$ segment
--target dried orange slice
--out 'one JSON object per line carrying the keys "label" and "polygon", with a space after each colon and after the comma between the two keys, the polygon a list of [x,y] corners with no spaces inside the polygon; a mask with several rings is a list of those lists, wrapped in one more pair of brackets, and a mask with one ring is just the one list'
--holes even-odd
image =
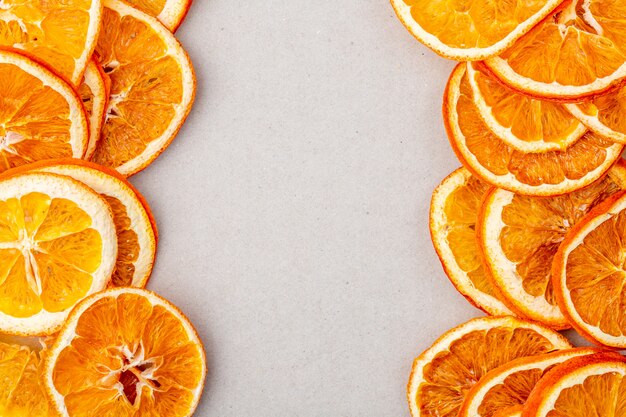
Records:
{"label": "dried orange slice", "polygon": [[82,158],[87,143],[88,135],[87,121],[80,99],[72,87],[44,67],[18,53],[5,50],[0,50],[0,135],[0,172],[38,160],[65,157]]}
{"label": "dried orange slice", "polygon": [[468,390],[484,377],[487,372],[520,357],[549,353],[558,350],[571,348],[570,343],[559,333],[538,324],[509,316],[507,317],[487,317],[474,319],[445,333],[434,344],[415,359],[407,390],[409,406],[413,417],[427,416],[456,417]]}
{"label": "dried orange slice", "polygon": [[188,11],[191,6],[192,0],[128,0],[128,3],[147,14],[155,17],[172,32],[176,31],[186,16]]}
{"label": "dried orange slice", "polygon": [[448,176],[436,189],[433,194],[430,209],[430,230],[433,243],[445,271],[450,280],[460,293],[468,299],[475,306],[493,315],[509,315],[513,314],[498,297],[491,282],[487,277],[484,271],[475,234],[475,228],[480,201],[491,186],[474,177],[466,168],[460,168]]}
{"label": "dried orange slice", "polygon": [[71,309],[79,300],[106,287],[113,271],[117,254],[117,241],[112,213],[106,201],[87,186],[68,177],[45,173],[23,173],[0,180],[0,332],[27,335],[38,335],[51,334],[58,330]]}
{"label": "dried orange slice", "polygon": [[84,300],[72,312],[44,360],[44,385],[60,415],[66,417],[91,416],[157,416],[180,417],[192,415],[200,399],[206,374],[206,359],[201,341],[188,319],[173,305],[154,293],[142,289],[118,288],[96,294]]}
{"label": "dried orange slice", "polygon": [[78,85],[93,52],[100,27],[102,8],[101,0],[26,1],[12,1],[3,2],[0,17],[0,45],[17,48],[24,51],[49,65],[66,80],[74,85]]}
{"label": "dried orange slice", "polygon": [[567,0],[550,15],[498,57],[489,58],[486,63],[499,78],[513,88],[538,97],[577,101],[585,97],[603,92],[620,82],[626,75],[626,48],[623,41],[626,37],[626,30],[622,21],[624,10],[621,2],[613,0]]}
{"label": "dried orange slice", "polygon": [[479,115],[466,74],[466,64],[460,64],[454,70],[447,85],[444,101],[444,119],[452,147],[463,164],[478,177],[495,186],[521,194],[546,196],[567,193],[586,186],[602,176],[620,156],[623,146],[612,142],[592,132],[587,133],[564,151],[555,151],[540,153],[524,153],[515,150],[490,131]]}
{"label": "dried orange slice", "polygon": [[621,87],[582,103],[570,103],[565,105],[570,112],[590,129],[616,142],[622,143],[626,143],[626,118],[622,117],[626,109],[626,87]]}
{"label": "dried orange slice", "polygon": [[104,0],[105,8],[103,18],[103,28],[96,50],[105,72],[111,78],[111,91],[106,118],[101,137],[92,160],[102,165],[117,169],[121,173],[128,176],[143,169],[161,153],[173,139],[189,113],[195,93],[195,78],[190,60],[180,44],[169,31],[154,18],[129,6],[120,0]]}
{"label": "dried orange slice", "polygon": [[523,95],[507,87],[488,73],[481,64],[474,63],[467,63],[467,70],[468,80],[472,88],[473,97],[477,108],[481,117],[490,130],[504,142],[516,150],[528,153],[537,153],[558,150],[564,150],[577,141],[587,132],[587,128],[568,111],[563,104],[537,99]]}
{"label": "dried orange slice", "polygon": [[519,0],[504,2],[493,2],[478,0],[460,2],[452,0],[391,0],[391,4],[402,23],[418,40],[444,57],[457,60],[481,60],[487,57],[499,54],[551,12],[562,0]]}
{"label": "dried orange slice", "polygon": [[118,247],[116,264],[109,285],[114,287],[121,286],[145,287],[149,279],[155,261],[157,241],[157,233],[156,224],[149,207],[142,195],[122,176],[115,171],[90,162],[73,159],[62,159],[58,160],[41,161],[7,173],[9,175],[25,170],[44,172],[68,176],[86,185],[101,195],[108,203],[112,210],[117,236]]}
{"label": "dried orange slice", "polygon": [[623,269],[626,253],[626,195],[622,192],[612,196],[596,207],[567,234],[556,255],[553,264],[552,277],[557,301],[559,306],[579,333],[593,342],[613,347],[626,348],[626,312],[624,308],[626,301],[626,273]]}
{"label": "dried orange slice", "polygon": [[551,265],[559,246],[568,231],[584,217],[588,212],[611,195],[626,189],[626,163],[622,160],[609,170],[607,176],[583,189],[565,195],[552,197],[535,197],[519,195],[500,189],[492,189],[485,197],[477,222],[477,232],[479,245],[483,253],[488,275],[498,289],[505,303],[518,314],[540,322],[551,327],[562,329],[570,327],[569,323],[557,305],[551,280]]}
{"label": "dried orange slice", "polygon": [[560,351],[542,355],[524,357],[516,359],[490,371],[475,385],[468,391],[460,411],[457,417],[495,417],[499,415],[509,415],[521,412],[520,407],[524,405],[533,388],[545,373],[557,365],[576,357],[595,354],[601,352],[597,349],[587,348],[579,348]]}
{"label": "dried orange slice", "polygon": [[97,143],[100,138],[101,129],[105,119],[107,102],[109,94],[104,72],[99,64],[92,59],[86,68],[83,81],[79,87],[78,92],[82,100],[89,123],[89,137],[85,152],[84,159],[89,160],[95,151]]}
{"label": "dried orange slice", "polygon": [[523,412],[522,417],[586,417],[590,416],[613,417],[623,416],[626,411],[626,383],[624,379],[626,372],[626,360],[617,353],[605,353],[574,358],[553,368],[537,384],[529,397]]}

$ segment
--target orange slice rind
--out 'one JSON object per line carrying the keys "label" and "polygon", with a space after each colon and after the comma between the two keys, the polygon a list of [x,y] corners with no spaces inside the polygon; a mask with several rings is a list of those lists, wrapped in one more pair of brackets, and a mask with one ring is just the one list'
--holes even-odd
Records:
{"label": "orange slice rind", "polygon": [[128,0],[128,3],[147,14],[155,17],[166,27],[171,31],[175,32],[182,22],[191,6],[192,0]]}
{"label": "orange slice rind", "polygon": [[100,65],[96,61],[92,59],[85,70],[83,81],[78,89],[88,120],[89,130],[89,137],[83,159],[88,160],[92,157],[100,137],[101,130],[105,119],[107,103],[109,94],[104,74]]}

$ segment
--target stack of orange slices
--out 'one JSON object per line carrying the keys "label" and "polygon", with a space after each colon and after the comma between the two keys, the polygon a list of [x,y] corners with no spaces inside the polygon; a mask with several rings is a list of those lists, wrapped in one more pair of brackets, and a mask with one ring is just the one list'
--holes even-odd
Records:
{"label": "stack of orange slices", "polygon": [[[516,0],[512,1],[390,0],[399,18],[417,39],[443,57],[460,61],[450,76],[443,99],[443,119],[453,151],[463,166],[448,176],[433,193],[430,211],[430,228],[434,247],[451,282],[466,299],[496,319],[480,319],[448,332],[416,360],[409,385],[409,403],[413,416],[622,416],[626,395],[622,381],[625,371],[624,359],[616,353],[606,353],[601,349],[626,349],[626,163],[622,158],[626,137],[626,0]],[[544,344],[559,331],[572,328],[600,348],[593,351]],[[520,328],[533,324],[537,333],[520,340]]]}

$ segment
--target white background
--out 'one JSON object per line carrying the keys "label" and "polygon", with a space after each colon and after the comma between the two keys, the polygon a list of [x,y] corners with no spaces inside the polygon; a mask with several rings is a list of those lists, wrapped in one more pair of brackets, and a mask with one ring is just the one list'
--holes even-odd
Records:
{"label": "white background", "polygon": [[234,0],[196,0],[178,35],[193,59],[198,76],[198,92],[194,109],[175,142],[153,165],[132,179],[151,204],[161,233],[157,265],[149,286],[179,305],[196,325],[206,345],[210,369],[204,396],[196,417],[407,417],[405,389],[413,358],[446,330],[480,314],[456,292],[443,273],[430,241],[427,220],[431,190],[459,164],[448,144],[441,117],[441,97],[453,63],[442,59],[419,44],[400,24],[387,0],[244,1]]}

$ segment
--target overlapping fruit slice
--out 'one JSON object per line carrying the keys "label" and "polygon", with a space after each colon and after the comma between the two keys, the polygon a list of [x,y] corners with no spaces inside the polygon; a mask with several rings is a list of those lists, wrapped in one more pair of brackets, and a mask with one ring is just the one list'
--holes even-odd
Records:
{"label": "overlapping fruit slice", "polygon": [[561,334],[537,324],[509,316],[507,317],[485,317],[472,320],[447,332],[415,360],[407,389],[407,395],[411,413],[413,417],[427,416],[456,417],[468,390],[477,383],[491,370],[520,357],[549,353],[557,350],[572,348],[569,343]]}
{"label": "overlapping fruit slice", "polygon": [[594,355],[577,357],[555,367],[544,376],[536,385],[528,399],[522,415],[526,417],[587,417],[592,416],[605,417],[614,417],[623,416],[626,411],[626,363],[623,357],[616,353],[600,353]]}
{"label": "overlapping fruit slice", "polygon": [[96,50],[105,72],[111,78],[111,91],[106,118],[101,137],[92,160],[102,165],[114,168],[124,175],[130,175],[143,169],[161,153],[173,139],[189,113],[195,92],[195,79],[190,60],[182,47],[170,32],[154,18],[118,0],[105,0],[102,32],[98,40]]}
{"label": "overlapping fruit slice", "polygon": [[513,88],[535,96],[573,101],[605,91],[626,77],[626,27],[623,22],[624,6],[621,1],[609,0],[567,0],[545,19],[498,57],[489,58],[486,63],[497,76]]}
{"label": "overlapping fruit slice", "polygon": [[507,87],[487,72],[481,64],[475,63],[467,63],[467,76],[470,83],[475,104],[482,119],[492,132],[514,149],[522,152],[535,153],[557,150],[564,150],[578,140],[587,132],[587,128],[567,110],[563,104],[537,99],[523,95]]}
{"label": "overlapping fruit slice", "polygon": [[0,45],[17,48],[26,52],[47,64],[69,82],[78,85],[93,52],[100,27],[102,8],[101,0],[26,1],[11,0],[2,2],[0,18]]}
{"label": "overlapping fruit slice", "polygon": [[609,198],[595,208],[566,235],[554,259],[552,275],[556,298],[559,306],[579,333],[596,343],[614,347],[626,348],[626,312],[624,308],[626,304],[626,273],[623,268],[626,259],[626,196],[623,191]]}
{"label": "overlapping fruit slice", "polygon": [[98,293],[86,299],[77,306],[66,322],[45,359],[44,384],[52,399],[56,409],[64,417],[74,417],[91,415],[124,417],[129,416],[157,416],[180,417],[192,415],[200,399],[206,374],[206,361],[202,344],[191,324],[177,308],[156,294],[141,289],[119,288]]}
{"label": "overlapping fruit slice", "polygon": [[420,41],[444,57],[457,60],[480,60],[500,53],[547,15],[559,4],[561,0],[534,0],[494,1],[474,0],[466,1],[442,0],[438,1],[426,0],[390,0],[397,15],[408,30]]}
{"label": "overlapping fruit slice", "polygon": [[91,189],[79,182],[67,177],[46,173],[24,173],[0,180],[0,330],[7,333],[27,335],[51,334],[57,331],[73,306],[80,300],[90,294],[105,288],[112,274],[117,254],[117,241],[112,213],[106,201]]}
{"label": "overlapping fruit slice", "polygon": [[519,358],[494,369],[486,374],[481,380],[468,391],[460,411],[457,417],[486,417],[509,416],[521,412],[521,408],[529,396],[533,388],[542,377],[547,372],[555,366],[576,357],[598,353],[599,349],[585,348],[577,348],[541,355]]}
{"label": "overlapping fruit slice", "polygon": [[81,158],[86,147],[88,136],[87,120],[79,97],[70,86],[46,68],[15,52],[0,50],[0,172],[38,160],[65,157]]}
{"label": "overlapping fruit slice", "polygon": [[613,90],[584,102],[566,104],[567,109],[578,119],[582,121],[588,128],[614,141],[622,143],[626,143],[626,119],[624,115],[626,111],[626,87],[621,87]]}
{"label": "overlapping fruit slice", "polygon": [[444,119],[452,147],[462,163],[476,175],[485,181],[500,188],[526,195],[556,195],[574,191],[588,185],[602,176],[620,156],[623,146],[615,143],[592,132],[588,132],[564,151],[553,151],[541,153],[526,153],[515,150],[492,132],[480,118],[467,77],[465,64],[460,64],[454,70],[449,80],[444,99]]}
{"label": "overlapping fruit slice", "polygon": [[589,211],[610,196],[626,189],[626,164],[622,160],[609,170],[607,176],[587,187],[569,194],[551,197],[535,197],[519,195],[500,189],[493,189],[486,195],[478,218],[477,227],[479,245],[483,252],[488,274],[507,305],[518,314],[541,322],[549,326],[562,329],[570,326],[568,321],[557,306],[551,279],[551,265],[557,251],[567,232],[583,218]]}
{"label": "overlapping fruit slice", "polygon": [[171,31],[174,32],[180,25],[184,19],[191,5],[192,0],[129,0],[128,3],[147,14],[155,17]]}
{"label": "overlapping fruit slice", "polygon": [[430,210],[430,230],[433,243],[444,268],[448,276],[457,289],[474,305],[493,315],[502,315],[513,314],[498,297],[491,282],[487,277],[482,264],[475,234],[475,228],[479,206],[481,200],[490,187],[485,183],[473,176],[464,167],[455,171],[442,182],[433,193]]}
{"label": "overlapping fruit slice", "polygon": [[100,138],[100,133],[105,119],[107,102],[109,94],[106,77],[99,63],[92,59],[88,65],[85,72],[83,81],[79,87],[78,92],[82,100],[88,120],[89,130],[89,137],[84,156],[84,160],[89,160],[95,151],[97,143]]}

